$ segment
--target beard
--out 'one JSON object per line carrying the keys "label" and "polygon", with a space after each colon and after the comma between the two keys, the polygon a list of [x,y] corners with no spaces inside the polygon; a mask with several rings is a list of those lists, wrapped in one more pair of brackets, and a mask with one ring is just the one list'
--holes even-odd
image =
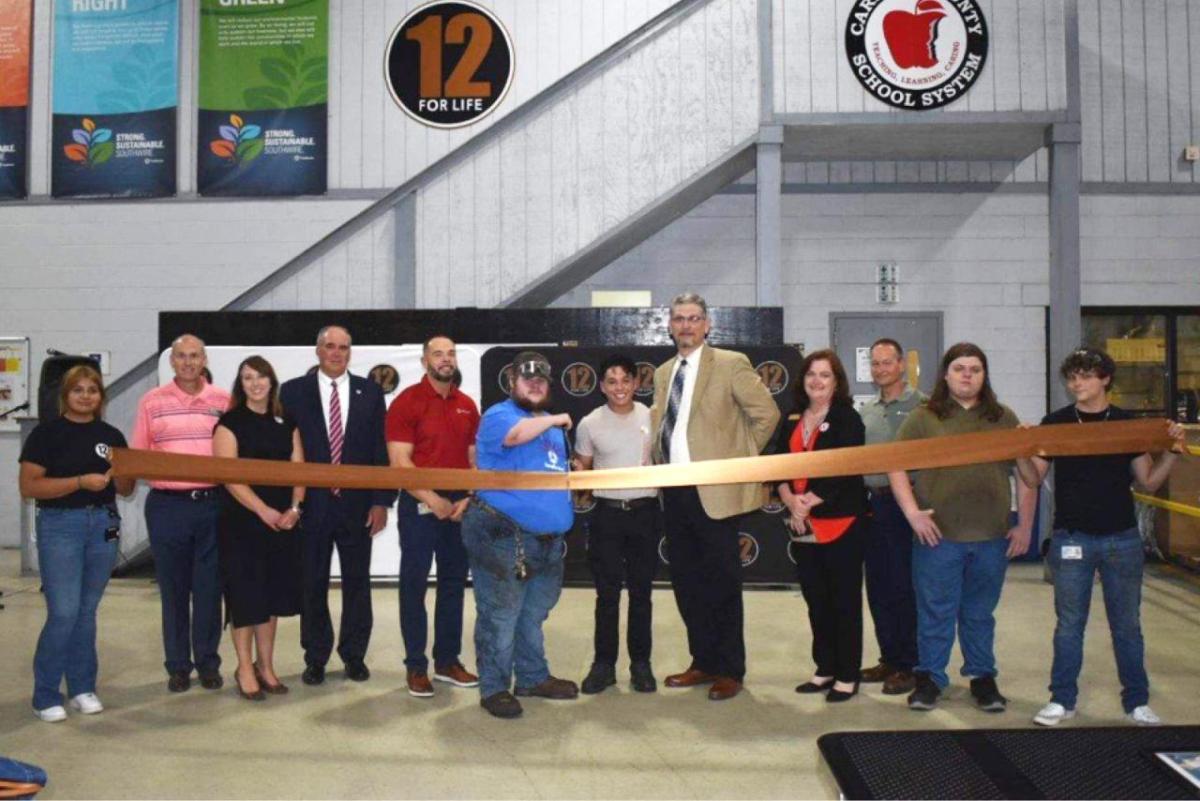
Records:
{"label": "beard", "polygon": [[526,396],[522,396],[514,393],[512,397],[515,404],[522,409],[534,413],[543,411],[549,408],[551,400],[549,393],[540,401],[533,401]]}
{"label": "beard", "polygon": [[444,368],[440,371],[434,366],[427,367],[427,374],[431,380],[447,383],[452,381],[456,372],[456,368],[451,366]]}

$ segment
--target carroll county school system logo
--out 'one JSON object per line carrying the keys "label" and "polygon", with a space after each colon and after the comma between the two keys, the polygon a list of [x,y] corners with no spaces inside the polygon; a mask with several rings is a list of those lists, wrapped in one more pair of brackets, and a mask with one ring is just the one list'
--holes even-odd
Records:
{"label": "carroll county school system logo", "polygon": [[846,53],[853,72],[866,91],[889,105],[902,109],[925,110],[941,107],[962,96],[978,78],[986,60],[988,49],[987,26],[981,9],[975,0],[856,0],[850,11],[845,34]]}
{"label": "carroll county school system logo", "polygon": [[82,127],[72,131],[73,142],[64,146],[64,152],[67,158],[83,166],[92,167],[106,162],[111,159],[115,151],[115,144],[113,140],[113,130],[106,128],[98,128],[91,118],[83,118]]}
{"label": "carroll county school system logo", "polygon": [[219,126],[220,138],[210,142],[210,150],[218,157],[239,165],[253,160],[263,153],[264,143],[260,126],[246,123],[238,114],[231,114],[229,118],[230,124]]}

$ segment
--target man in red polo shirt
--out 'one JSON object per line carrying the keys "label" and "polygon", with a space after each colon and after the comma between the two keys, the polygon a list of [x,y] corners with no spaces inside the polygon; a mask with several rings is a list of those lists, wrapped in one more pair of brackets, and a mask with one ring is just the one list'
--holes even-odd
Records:
{"label": "man in red polo shirt", "polygon": [[[433,696],[426,653],[428,623],[424,600],[433,555],[437,556],[437,590],[434,627],[434,679],[461,687],[477,687],[478,677],[468,672],[458,659],[461,652],[463,600],[469,560],[461,538],[460,522],[468,500],[465,493],[427,490],[403,490],[398,501],[398,524],[400,535],[400,623],[406,651],[407,687],[413,697]],[[394,398],[387,415],[386,438],[391,467],[475,468],[475,438],[480,416],[475,402],[456,388],[457,361],[454,341],[440,334],[425,341],[421,363],[427,375]]]}

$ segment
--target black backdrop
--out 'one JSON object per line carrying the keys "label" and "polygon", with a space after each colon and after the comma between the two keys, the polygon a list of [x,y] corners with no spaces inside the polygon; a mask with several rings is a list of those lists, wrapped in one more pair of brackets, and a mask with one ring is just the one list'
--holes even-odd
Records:
{"label": "black backdrop", "polygon": [[[653,398],[653,368],[675,355],[672,347],[559,347],[538,349],[552,364],[553,411],[569,413],[575,424],[605,401],[598,387],[600,363],[613,352],[623,353],[637,363],[642,384],[638,392],[638,400],[650,406]],[[740,519],[739,526],[744,582],[751,584],[777,584],[795,581],[794,564],[789,553],[790,542],[781,515],[783,507],[774,495],[763,508]],[[795,409],[794,391],[802,356],[795,347],[777,346],[734,346],[730,348],[745,354],[763,377],[785,419]],[[567,536],[565,579],[568,583],[592,583],[586,557],[587,528],[594,502],[589,493],[576,495],[576,523]],[[482,356],[482,409],[506,399],[508,390],[506,368],[519,348],[493,347]],[[660,530],[660,564],[656,579],[668,579],[665,549]]]}

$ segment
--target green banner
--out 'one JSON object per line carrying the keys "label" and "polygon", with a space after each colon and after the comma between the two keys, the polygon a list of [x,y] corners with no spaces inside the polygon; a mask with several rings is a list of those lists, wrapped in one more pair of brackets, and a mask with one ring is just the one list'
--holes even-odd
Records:
{"label": "green banner", "polygon": [[200,0],[198,188],[202,195],[274,195],[319,194],[326,190],[329,0]]}

